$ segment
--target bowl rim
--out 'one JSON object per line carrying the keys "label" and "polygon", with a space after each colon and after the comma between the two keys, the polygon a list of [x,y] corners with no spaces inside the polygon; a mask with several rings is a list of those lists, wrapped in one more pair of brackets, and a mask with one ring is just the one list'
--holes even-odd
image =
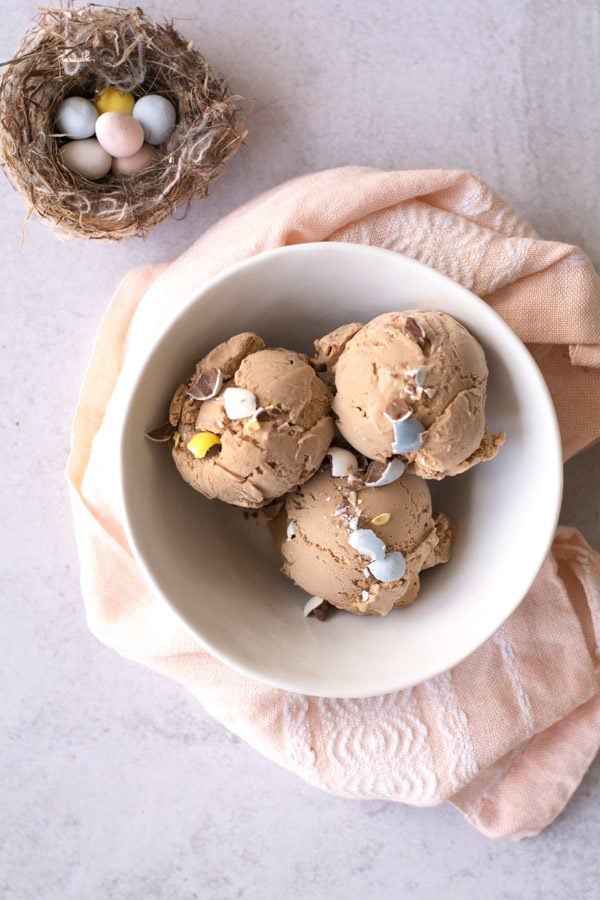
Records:
{"label": "bowl rim", "polygon": [[[124,531],[131,553],[149,587],[177,618],[198,644],[221,662],[240,673],[261,683],[297,694],[326,698],[331,697],[357,699],[387,694],[413,687],[447,671],[471,655],[496,633],[523,601],[539,573],[553,542],[560,515],[564,477],[561,436],[557,415],[549,388],[535,360],[526,346],[499,313],[481,298],[437,269],[399,252],[380,247],[343,241],[315,241],[282,246],[262,251],[229,266],[208,279],[188,295],[174,316],[161,328],[157,330],[128,392],[120,427],[118,450],[119,489]],[[302,689],[295,681],[272,675],[242,662],[206,638],[161,588],[138,543],[129,510],[126,470],[126,443],[127,425],[135,397],[146,374],[149,362],[159,344],[194,305],[200,302],[205,294],[231,278],[258,264],[266,264],[275,257],[308,253],[329,253],[335,247],[335,253],[345,253],[402,257],[403,263],[417,272],[427,270],[465,294],[470,300],[485,308],[495,327],[527,356],[531,365],[531,372],[546,406],[548,425],[553,434],[554,477],[552,483],[554,491],[554,511],[547,521],[547,535],[538,564],[515,595],[513,602],[502,609],[502,615],[493,619],[493,625],[485,628],[470,649],[452,654],[441,663],[424,666],[417,680],[389,683],[376,690],[346,693]]]}

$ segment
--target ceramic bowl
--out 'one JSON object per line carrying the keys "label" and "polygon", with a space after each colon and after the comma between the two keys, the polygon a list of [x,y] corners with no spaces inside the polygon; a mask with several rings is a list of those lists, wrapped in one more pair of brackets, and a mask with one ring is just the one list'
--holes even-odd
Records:
{"label": "ceramic bowl", "polygon": [[[556,417],[545,382],[528,351],[502,319],[482,300],[431,268],[394,252],[353,244],[323,243],[298,245],[266,252],[221,273],[190,299],[150,349],[131,393],[121,435],[121,478],[127,537],[147,580],[206,649],[241,672],[278,687],[319,696],[360,697],[406,688],[448,669],[466,657],[492,635],[523,599],[548,551],[557,522],[562,490],[561,444]],[[463,474],[432,485],[435,511],[444,511],[457,521],[459,532],[451,562],[425,573],[418,602],[383,618],[336,613],[324,623],[302,615],[307,596],[280,573],[278,559],[265,532],[237,508],[203,498],[179,477],[167,445],[148,442],[144,432],[165,420],[172,392],[192,372],[195,362],[217,343],[243,330],[254,330],[269,344],[311,353],[313,340],[345,322],[367,321],[383,312],[417,307],[442,309],[463,323],[484,346],[490,371],[487,411],[487,425],[508,435],[498,457]]]}

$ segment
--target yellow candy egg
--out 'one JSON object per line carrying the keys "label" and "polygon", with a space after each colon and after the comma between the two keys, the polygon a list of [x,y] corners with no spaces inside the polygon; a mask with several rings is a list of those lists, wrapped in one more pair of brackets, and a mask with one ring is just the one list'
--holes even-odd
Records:
{"label": "yellow candy egg", "polygon": [[187,443],[188,450],[198,459],[203,459],[212,447],[220,445],[220,438],[215,434],[211,432],[199,432],[192,437]]}
{"label": "yellow candy egg", "polygon": [[101,114],[108,112],[118,112],[131,115],[135,104],[135,99],[132,94],[122,92],[112,87],[107,87],[100,92],[94,101],[98,113]]}

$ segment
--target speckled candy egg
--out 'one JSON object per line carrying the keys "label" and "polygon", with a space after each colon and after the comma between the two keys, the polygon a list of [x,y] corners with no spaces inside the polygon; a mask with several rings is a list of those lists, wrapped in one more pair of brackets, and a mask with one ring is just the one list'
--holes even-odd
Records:
{"label": "speckled candy egg", "polygon": [[55,125],[57,132],[73,140],[79,140],[88,138],[94,135],[96,122],[98,118],[98,113],[93,103],[82,97],[69,97],[60,104],[57,115]]}
{"label": "speckled candy egg", "polygon": [[113,87],[105,87],[97,96],[95,102],[95,106],[99,114],[103,114],[107,112],[118,112],[131,115],[134,109],[135,99],[132,94],[120,91]]}
{"label": "speckled candy egg", "polygon": [[91,181],[95,181],[105,176],[111,168],[112,159],[110,155],[95,138],[71,141],[62,146],[59,151],[62,162],[69,170]]}
{"label": "speckled candy egg", "polygon": [[102,147],[112,156],[119,158],[131,157],[139,151],[144,141],[144,132],[142,126],[132,116],[117,112],[108,112],[99,116],[96,125],[96,136]]}
{"label": "speckled candy egg", "polygon": [[144,143],[140,150],[135,154],[130,157],[124,158],[114,158],[112,162],[112,174],[123,176],[138,174],[151,166],[158,160],[159,156],[158,151],[153,147]]}
{"label": "speckled candy egg", "polygon": [[176,111],[172,103],[163,96],[156,94],[149,94],[139,99],[136,103],[133,110],[133,117],[142,125],[146,143],[153,145],[158,145],[168,138],[175,128],[176,120]]}

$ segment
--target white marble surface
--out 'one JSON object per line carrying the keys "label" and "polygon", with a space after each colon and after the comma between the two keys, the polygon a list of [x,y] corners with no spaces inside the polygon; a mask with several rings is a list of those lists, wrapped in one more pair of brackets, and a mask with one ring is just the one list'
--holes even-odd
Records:
{"label": "white marble surface", "polygon": [[[419,811],[387,803],[347,801],[319,793],[271,764],[227,733],[175,684],[117,657],[88,634],[78,588],[78,568],[63,476],[72,410],[95,332],[113,289],[128,267],[177,255],[206,227],[242,201],[288,177],[331,165],[357,163],[388,167],[468,167],[482,174],[520,209],[543,235],[579,243],[600,264],[599,198],[600,10],[595,0],[506,0],[371,0],[215,0],[211,3],[147,0],[148,13],[180,17],[179,25],[246,96],[254,97],[250,137],[208,202],[195,205],[185,222],[166,222],[146,240],[115,245],[61,244],[35,220],[28,223],[23,250],[17,245],[25,207],[4,181],[0,184],[1,212],[2,404],[1,557],[0,896],[5,899],[160,900],[370,898],[596,898],[599,884],[600,764],[597,760],[567,811],[541,838],[519,843],[491,842],[472,831],[450,807]],[[600,547],[600,451],[598,447],[568,465],[564,521],[578,525]],[[9,57],[35,9],[30,0],[3,0],[0,57]]]}

